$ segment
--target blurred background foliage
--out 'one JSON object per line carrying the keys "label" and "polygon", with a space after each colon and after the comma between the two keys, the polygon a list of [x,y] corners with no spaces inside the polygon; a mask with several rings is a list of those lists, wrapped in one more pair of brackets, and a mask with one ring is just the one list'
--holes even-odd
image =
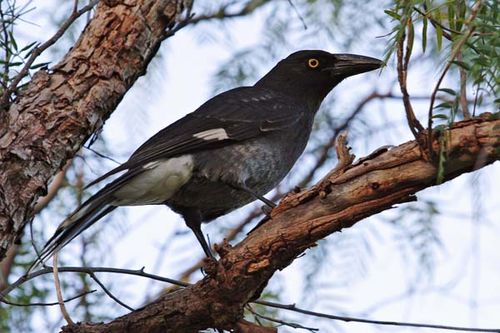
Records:
{"label": "blurred background foliage", "polygon": [[[282,58],[297,49],[322,48],[333,52],[360,53],[386,59],[387,67],[381,71],[343,83],[322,105],[307,151],[287,178],[269,197],[275,200],[295,187],[311,185],[336,164],[333,139],[342,130],[348,129],[353,152],[362,157],[381,145],[401,143],[412,138],[406,122],[396,68],[398,43],[404,44],[404,53],[408,58],[408,89],[417,119],[427,125],[429,114],[434,125],[449,126],[452,122],[482,113],[498,111],[499,61],[500,50],[498,1],[389,0],[385,1],[301,0],[287,1],[232,0],[228,1],[193,1],[193,23],[167,41],[148,69],[147,75],[139,80],[120,105],[117,126],[128,129],[127,144],[114,140],[112,130],[95,136],[66,167],[54,189],[58,194],[43,207],[19,244],[1,264],[0,288],[22,274],[34,258],[31,238],[40,246],[51,234],[57,224],[91,193],[84,185],[128,156],[141,143],[137,138],[146,138],[154,133],[143,130],[158,109],[145,106],[145,101],[160,100],[163,105],[170,105],[162,86],[174,91],[177,85],[164,79],[172,72],[168,59],[181,35],[188,36],[199,49],[198,60],[203,61],[203,50],[216,47],[222,55],[207,84],[205,98],[235,86],[250,85]],[[480,261],[478,224],[498,231],[498,215],[493,208],[499,203],[484,180],[495,175],[491,168],[439,188],[423,191],[418,201],[368,219],[353,228],[324,240],[283,272],[275,276],[262,296],[270,300],[298,303],[307,308],[342,314],[371,316],[393,304],[406,304],[421,293],[438,291],[445,298],[454,293],[464,275],[459,268],[445,287],[437,285],[440,264],[446,256],[447,246],[443,240],[449,230],[442,225],[446,219],[459,220],[460,228],[471,230],[471,244],[464,245],[475,263]],[[29,1],[1,0],[0,62],[1,80],[0,95],[4,95],[32,52],[61,25],[74,7],[71,1]],[[132,234],[137,247],[152,241],[139,232],[143,225],[135,220],[155,219],[147,212],[140,217],[131,217],[128,210],[119,211],[86,231],[60,259],[61,265],[116,266],[115,256],[114,243]],[[200,278],[199,261],[201,254],[189,255],[194,240],[182,223],[177,223],[154,247],[152,272],[193,282]],[[68,303],[72,316],[80,321],[104,321],[123,314],[125,310],[103,294],[94,281],[84,274],[62,275],[65,295],[71,296],[94,289],[98,290]],[[63,322],[57,309],[40,306],[12,306],[0,304],[0,332],[54,332]],[[398,253],[401,276],[393,277],[402,291],[391,296],[364,304],[354,297],[357,286],[379,271],[387,251]],[[216,243],[228,236],[233,243],[241,239],[261,217],[259,205],[255,204],[222,218],[205,229]],[[101,281],[121,299],[138,305],[154,298],[165,285],[123,276],[102,275]],[[20,91],[37,69],[55,64],[75,42],[92,13],[78,19],[58,42],[38,58],[20,82]],[[24,285],[9,296],[9,301],[24,304],[55,301],[51,277],[42,277]],[[342,330],[344,326],[326,320],[310,319],[254,305],[247,313],[247,318],[274,324],[258,315],[297,322],[329,332]],[[460,297],[470,313],[480,310],[478,286]],[[128,268],[144,266],[137,257],[132,260],[122,259],[121,266]],[[472,269],[471,286],[480,278],[481,270]],[[46,33],[34,35],[32,27],[43,27]],[[372,287],[391,290],[391,283]],[[166,265],[170,253],[177,253]],[[8,98],[15,99],[17,93],[11,92]],[[253,41],[241,40],[250,35]],[[481,267],[486,275],[489,267]],[[500,294],[493,299],[500,303]],[[430,105],[434,93],[436,102]]]}

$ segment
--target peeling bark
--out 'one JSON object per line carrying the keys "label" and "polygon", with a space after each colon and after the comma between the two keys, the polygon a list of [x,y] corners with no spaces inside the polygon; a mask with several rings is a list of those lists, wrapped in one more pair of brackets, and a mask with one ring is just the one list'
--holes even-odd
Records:
{"label": "peeling bark", "polygon": [[140,75],[144,74],[148,64],[158,49],[165,33],[174,23],[181,7],[181,0],[129,0],[125,1],[101,1],[97,6],[95,14],[74,46],[59,63],[49,70],[41,70],[36,73],[26,89],[20,92],[16,100],[8,110],[0,112],[0,261],[4,258],[7,250],[21,234],[23,227],[33,216],[33,211],[37,198],[46,194],[48,182],[80,148],[89,137],[101,128],[104,122],[114,110],[126,92]]}
{"label": "peeling bark", "polygon": [[[193,332],[210,327],[229,329],[236,328],[242,316],[244,304],[256,298],[273,274],[287,266],[304,251],[326,236],[351,226],[364,218],[390,208],[397,204],[415,200],[415,193],[425,188],[435,185],[437,170],[434,164],[428,161],[415,140],[386,151],[380,152],[353,165],[346,149],[341,150],[343,163],[314,187],[300,192],[288,194],[271,213],[272,219],[257,229],[240,243],[233,247],[225,244],[217,249],[222,258],[217,263],[208,262],[205,269],[208,274],[204,279],[193,285],[164,295],[152,303],[138,310],[105,324],[80,324],[64,327],[63,332],[89,333],[94,332]],[[478,118],[457,123],[446,134],[448,160],[445,171],[445,181],[492,163],[500,158],[500,122],[498,115],[484,114]],[[433,144],[435,148],[440,146],[436,136]],[[422,132],[419,136],[426,137],[428,133]]]}

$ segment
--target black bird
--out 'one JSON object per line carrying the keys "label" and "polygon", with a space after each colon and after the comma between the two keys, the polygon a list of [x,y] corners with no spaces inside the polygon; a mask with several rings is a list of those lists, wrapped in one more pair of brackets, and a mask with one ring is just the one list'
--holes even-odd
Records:
{"label": "black bird", "polygon": [[166,205],[183,217],[188,227],[192,229],[207,256],[213,257],[201,231],[201,222],[207,222],[258,199],[271,206],[275,205],[263,197],[285,177],[305,148],[311,131],[315,114],[326,95],[339,83],[347,77],[379,68],[383,64],[380,60],[363,56],[347,54],[333,54],[318,50],[303,50],[292,54],[280,62],[253,86],[236,88],[217,95],[189,114],[160,131],[138,148],[126,162],[93,181],[90,186],[118,172],[125,172],[106,185],[74,211],[59,227],[43,249],[35,265],[47,259],[90,226],[119,206],[148,205]]}

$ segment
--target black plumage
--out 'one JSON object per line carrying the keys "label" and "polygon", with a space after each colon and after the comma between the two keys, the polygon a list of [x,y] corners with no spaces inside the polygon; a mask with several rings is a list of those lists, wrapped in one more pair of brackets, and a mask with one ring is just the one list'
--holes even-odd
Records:
{"label": "black plumage", "polygon": [[86,201],[60,225],[53,237],[47,242],[38,261],[44,261],[95,222],[118,206],[131,205],[165,204],[184,217],[186,223],[195,233],[207,256],[212,256],[200,229],[201,223],[210,221],[256,199],[265,200],[262,196],[272,189],[284,178],[305,148],[311,131],[315,114],[325,96],[341,81],[346,77],[379,68],[382,64],[378,59],[348,54],[331,54],[324,51],[308,50],[294,53],[280,62],[267,74],[253,86],[236,88],[215,96],[193,112],[160,131],[138,148],[126,162],[93,181],[90,186],[114,174],[122,173]]}

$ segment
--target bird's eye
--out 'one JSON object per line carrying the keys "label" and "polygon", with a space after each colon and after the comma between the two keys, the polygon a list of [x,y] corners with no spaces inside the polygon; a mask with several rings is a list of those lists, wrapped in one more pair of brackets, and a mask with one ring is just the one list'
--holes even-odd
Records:
{"label": "bird's eye", "polygon": [[312,58],[310,58],[307,63],[308,67],[314,69],[318,67],[320,63],[318,59]]}

